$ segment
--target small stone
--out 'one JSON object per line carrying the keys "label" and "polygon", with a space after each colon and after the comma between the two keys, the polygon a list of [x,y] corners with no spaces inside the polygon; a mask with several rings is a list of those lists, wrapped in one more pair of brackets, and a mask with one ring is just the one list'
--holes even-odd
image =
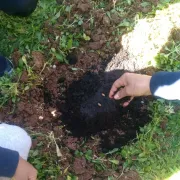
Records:
{"label": "small stone", "polygon": [[52,116],[55,117],[57,116],[57,114],[56,110],[52,110],[54,111],[51,111]]}
{"label": "small stone", "polygon": [[56,65],[53,65],[52,68],[55,69],[56,69]]}
{"label": "small stone", "polygon": [[102,95],[103,96],[105,97],[105,94],[103,92]]}
{"label": "small stone", "polygon": [[82,3],[80,2],[77,7],[81,12],[87,12],[91,9],[91,5],[88,3]]}
{"label": "small stone", "polygon": [[110,21],[109,17],[105,15],[103,18],[103,24],[106,26],[110,26]]}
{"label": "small stone", "polygon": [[92,50],[98,50],[102,48],[102,44],[99,42],[91,42],[90,41],[89,46]]}
{"label": "small stone", "polygon": [[34,61],[34,66],[35,70],[41,70],[43,68],[45,59],[44,53],[43,55],[42,53],[37,51],[33,51],[32,53],[33,63]]}
{"label": "small stone", "polygon": [[39,116],[39,120],[43,120],[45,118],[43,116]]}

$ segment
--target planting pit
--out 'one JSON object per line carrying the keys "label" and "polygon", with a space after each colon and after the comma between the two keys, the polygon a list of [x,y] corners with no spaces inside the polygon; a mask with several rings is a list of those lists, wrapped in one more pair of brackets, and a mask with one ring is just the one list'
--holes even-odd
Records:
{"label": "planting pit", "polygon": [[59,109],[62,113],[62,120],[69,128],[73,135],[78,137],[94,135],[98,134],[102,139],[100,147],[101,147],[105,150],[110,149],[117,147],[121,147],[126,144],[131,140],[135,138],[140,126],[142,126],[149,121],[148,114],[146,108],[147,102],[146,98],[138,98],[132,102],[130,106],[126,108],[123,108],[122,105],[123,100],[118,101],[112,100],[108,97],[110,89],[115,80],[120,77],[124,71],[116,70],[111,72],[99,73],[100,74],[89,72],[84,74],[82,78],[78,80],[71,83],[68,88],[64,93],[63,98],[65,98],[67,102],[58,104]]}

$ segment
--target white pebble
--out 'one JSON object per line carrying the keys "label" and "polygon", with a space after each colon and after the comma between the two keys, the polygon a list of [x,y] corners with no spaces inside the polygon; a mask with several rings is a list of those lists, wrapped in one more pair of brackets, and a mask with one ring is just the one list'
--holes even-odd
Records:
{"label": "white pebble", "polygon": [[56,65],[53,65],[52,68],[55,69],[56,69]]}
{"label": "white pebble", "polygon": [[39,120],[43,120],[45,118],[43,116],[39,116]]}

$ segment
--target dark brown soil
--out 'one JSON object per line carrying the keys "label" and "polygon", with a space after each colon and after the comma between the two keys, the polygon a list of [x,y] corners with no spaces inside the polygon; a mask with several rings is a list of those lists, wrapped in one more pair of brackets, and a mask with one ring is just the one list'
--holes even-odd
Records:
{"label": "dark brown soil", "polygon": [[[123,72],[123,71],[116,70],[111,72],[104,72],[106,61],[100,59],[98,55],[93,53],[83,54],[79,53],[77,64],[73,65],[57,64],[56,69],[52,69],[46,68],[42,75],[43,79],[42,84],[33,88],[23,95],[22,95],[20,100],[14,113],[10,115],[6,113],[4,113],[3,121],[7,121],[25,128],[30,128],[31,130],[46,133],[50,131],[54,131],[55,137],[59,138],[57,142],[63,154],[66,158],[60,162],[63,170],[70,166],[69,171],[73,173],[83,180],[93,179],[105,179],[113,173],[121,174],[122,166],[119,166],[117,172],[99,173],[95,171],[93,164],[88,162],[83,158],[74,158],[74,152],[78,150],[85,153],[86,151],[90,149],[97,155],[102,152],[106,152],[115,148],[120,148],[136,137],[136,134],[140,127],[144,126],[150,120],[148,115],[146,98],[137,98],[126,108],[121,107],[121,102],[117,102],[108,98],[108,93],[112,84]],[[21,81],[26,81],[27,74],[25,71],[21,77]],[[6,112],[11,112],[11,106],[10,106],[3,110]],[[83,142],[86,137],[86,146],[82,146]],[[120,164],[122,165],[123,161],[120,157]],[[38,143],[42,139],[37,139]],[[66,150],[67,147],[69,151]]]}
{"label": "dark brown soil", "polygon": [[[103,9],[93,10],[91,5],[88,0],[80,0],[82,1],[73,0],[73,2],[69,1],[65,2],[68,4],[74,3],[73,12],[89,17],[91,11],[95,19],[95,27],[92,31],[88,21],[81,25],[86,34],[91,37],[91,41],[80,43],[81,48],[67,55],[70,65],[57,63],[55,58],[56,68],[46,67],[41,75],[41,83],[25,93],[21,97],[13,114],[7,114],[12,111],[11,103],[2,111],[0,115],[3,121],[13,123],[25,128],[29,128],[33,131],[46,133],[52,130],[57,138],[57,142],[65,158],[61,159],[61,167],[63,171],[69,166],[69,171],[78,176],[80,180],[101,179],[106,179],[110,175],[114,175],[121,176],[123,160],[120,156],[115,157],[120,160],[120,164],[116,171],[97,172],[93,164],[89,162],[84,158],[75,158],[73,153],[77,150],[84,152],[90,149],[98,156],[101,152],[106,152],[115,148],[120,148],[131,140],[135,138],[139,128],[143,126],[150,121],[147,106],[148,100],[145,98],[136,98],[126,109],[121,106],[122,101],[118,102],[108,99],[108,94],[113,82],[125,72],[116,69],[110,72],[105,72],[105,69],[112,56],[119,51],[121,38],[111,33],[115,30],[113,25],[119,23],[122,19],[116,14],[113,15],[113,20],[110,20]],[[40,72],[48,55],[33,51],[32,55],[35,71]],[[45,31],[55,36],[60,33],[55,26],[51,26],[49,22],[45,22]],[[138,176],[135,172],[132,172],[119,178],[138,180]],[[51,38],[49,38],[49,48],[56,47],[57,43]],[[27,82],[27,72],[23,72],[21,79],[22,82]],[[16,65],[19,58],[19,54],[17,50],[14,54]],[[58,23],[61,24],[68,15],[59,18]],[[43,139],[36,139],[33,148],[35,148],[37,143]],[[58,179],[64,179],[62,174]],[[111,165],[106,163],[107,167],[111,167]],[[81,145],[86,141],[85,146]],[[109,41],[109,46],[105,45]],[[111,8],[111,3],[108,7]]]}

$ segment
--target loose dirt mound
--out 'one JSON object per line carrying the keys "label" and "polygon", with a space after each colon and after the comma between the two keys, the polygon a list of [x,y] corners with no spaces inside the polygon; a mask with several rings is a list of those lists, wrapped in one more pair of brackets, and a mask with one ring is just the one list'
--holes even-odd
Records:
{"label": "loose dirt mound", "polygon": [[[101,61],[97,55],[91,53],[89,54],[79,54],[76,65],[57,65],[56,69],[45,69],[43,76],[43,85],[33,88],[21,97],[21,101],[19,102],[15,111],[12,115],[4,114],[3,121],[12,122],[23,127],[27,127],[34,131],[40,131],[46,133],[50,131],[54,131],[55,137],[59,138],[57,141],[62,153],[66,158],[60,162],[64,170],[70,165],[69,171],[74,173],[81,179],[89,179],[96,177],[105,178],[115,173],[111,171],[106,174],[96,173],[93,164],[90,163],[83,159],[74,159],[73,157],[74,151],[86,152],[89,148],[96,154],[110,150],[117,147],[119,148],[126,144],[131,140],[135,138],[140,126],[144,126],[149,120],[147,108],[146,109],[147,100],[142,98],[135,99],[128,108],[124,108],[121,106],[121,102],[116,102],[107,98],[112,83],[124,72],[119,70],[110,72],[103,72],[108,61]],[[86,136],[86,147],[81,146]],[[123,166],[119,166],[118,172],[121,172]],[[123,162],[120,156],[119,158],[120,164]],[[11,112],[8,108],[4,112]],[[94,61],[92,57],[97,57]],[[42,141],[42,139],[38,139],[38,141]],[[70,151],[66,151],[68,147]],[[72,162],[73,162],[73,166],[71,167]]]}

